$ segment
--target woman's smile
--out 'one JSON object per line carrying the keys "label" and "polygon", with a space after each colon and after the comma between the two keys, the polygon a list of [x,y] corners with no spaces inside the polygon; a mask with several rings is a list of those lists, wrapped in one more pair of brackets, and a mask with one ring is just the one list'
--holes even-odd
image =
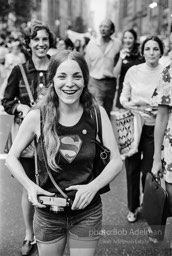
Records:
{"label": "woman's smile", "polygon": [[62,90],[65,94],[70,95],[76,94],[75,93],[79,90]]}

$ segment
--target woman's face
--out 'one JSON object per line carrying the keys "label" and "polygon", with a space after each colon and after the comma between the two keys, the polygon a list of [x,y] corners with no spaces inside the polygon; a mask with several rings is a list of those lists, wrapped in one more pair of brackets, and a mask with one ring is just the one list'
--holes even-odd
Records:
{"label": "woman's face", "polygon": [[39,30],[38,29],[37,34],[32,40],[31,38],[29,46],[31,47],[32,53],[32,57],[33,55],[39,58],[43,58],[45,57],[50,46],[49,37],[48,33],[43,29],[44,30]]}
{"label": "woman's face", "polygon": [[150,41],[147,41],[144,47],[144,49],[143,53],[145,58],[146,63],[150,66],[155,67],[158,65],[159,60],[161,56],[161,53],[159,45],[156,41],[152,40],[148,40]]}
{"label": "woman's face", "polygon": [[135,41],[134,37],[132,33],[128,31],[127,30],[124,34],[123,39],[123,47],[125,48],[132,49]]}
{"label": "woman's face", "polygon": [[61,104],[65,104],[69,105],[77,103],[80,101],[80,97],[83,91],[84,85],[84,80],[82,71],[77,62],[73,60],[67,60],[60,64],[60,65],[57,69],[54,79],[54,87],[56,92],[59,99],[59,103]]}

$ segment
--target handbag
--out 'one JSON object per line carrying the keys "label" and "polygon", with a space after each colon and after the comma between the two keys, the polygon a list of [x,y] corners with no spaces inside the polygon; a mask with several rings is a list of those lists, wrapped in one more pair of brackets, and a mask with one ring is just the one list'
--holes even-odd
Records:
{"label": "handbag", "polygon": [[[102,138],[102,124],[100,111],[98,106],[95,106],[94,109],[95,118],[96,120],[97,136],[99,140],[95,139],[96,151],[96,153],[93,166],[94,177],[96,178],[103,170],[109,162],[110,160],[110,153],[111,153],[109,149],[103,145]],[[110,191],[110,187],[108,183],[107,185],[99,190],[99,193],[102,194],[107,192]]]}
{"label": "handbag", "polygon": [[150,237],[156,238],[160,241],[164,239],[165,228],[167,217],[167,197],[168,195],[166,190],[161,186],[161,182],[159,177],[157,178],[151,173],[147,173],[145,184],[143,202],[143,216],[147,222],[151,229]]}
{"label": "handbag", "polygon": [[132,149],[132,144],[134,141],[134,117],[133,113],[129,110],[122,110],[124,111],[116,112],[111,112],[111,120],[114,133],[117,137],[117,141],[119,148],[121,154],[125,154],[129,152],[130,149]]}

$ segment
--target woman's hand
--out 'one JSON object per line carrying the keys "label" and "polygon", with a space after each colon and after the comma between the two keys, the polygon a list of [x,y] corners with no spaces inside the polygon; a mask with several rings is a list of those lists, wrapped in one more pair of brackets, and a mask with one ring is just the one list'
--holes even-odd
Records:
{"label": "woman's hand", "polygon": [[29,111],[30,109],[31,108],[27,105],[23,104],[19,104],[17,107],[17,111],[21,113],[21,117],[20,115],[21,118],[25,118],[25,117]]}
{"label": "woman's hand", "polygon": [[52,193],[45,190],[40,187],[34,183],[35,184],[33,184],[27,189],[28,195],[28,200],[36,207],[45,208],[46,206],[41,204],[38,200],[38,196],[41,195],[50,196],[54,196],[55,194],[56,193]]}
{"label": "woman's hand", "polygon": [[125,48],[121,50],[120,53],[120,57],[122,60],[126,58],[127,55],[128,57],[130,52],[128,48]]}
{"label": "woman's hand", "polygon": [[135,103],[131,101],[127,101],[129,102],[123,102],[122,104],[124,108],[131,110],[132,109],[137,108],[137,106],[135,106]]}
{"label": "woman's hand", "polygon": [[90,204],[90,203],[93,199],[97,192],[98,192],[95,187],[94,187],[90,184],[86,184],[88,185],[76,185],[70,186],[67,188],[66,189],[67,191],[72,190],[77,190],[74,201],[72,205],[72,210],[81,209],[83,209]]}
{"label": "woman's hand", "polygon": [[161,159],[157,160],[154,160],[152,170],[151,171],[154,175],[156,178],[158,176],[162,169],[162,164]]}

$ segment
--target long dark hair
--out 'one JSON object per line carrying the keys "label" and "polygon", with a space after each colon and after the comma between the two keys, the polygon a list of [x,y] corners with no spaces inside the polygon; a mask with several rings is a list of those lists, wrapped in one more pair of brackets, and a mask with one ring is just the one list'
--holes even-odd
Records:
{"label": "long dark hair", "polygon": [[122,41],[126,32],[130,32],[133,36],[134,40],[132,50],[131,48],[130,56],[137,58],[140,54],[139,49],[140,51],[139,46],[139,44],[137,40],[137,32],[132,28],[130,29],[128,29],[123,32],[123,36]]}
{"label": "long dark hair", "polygon": [[59,108],[59,101],[58,97],[54,88],[53,80],[57,70],[61,63],[69,59],[76,61],[81,69],[83,75],[84,81],[84,88],[80,98],[80,102],[83,107],[85,111],[90,111],[90,110],[94,103],[94,100],[88,89],[89,76],[89,72],[87,64],[84,58],[80,53],[75,51],[61,50],[57,54],[53,56],[50,62],[48,70],[48,84],[46,90],[42,99],[37,104],[36,108],[39,108],[43,116],[43,130],[48,164],[52,170],[57,171],[59,167],[55,160],[56,156],[58,152],[60,143],[59,141],[59,137],[57,133],[57,125],[59,121],[59,115],[60,117]]}

